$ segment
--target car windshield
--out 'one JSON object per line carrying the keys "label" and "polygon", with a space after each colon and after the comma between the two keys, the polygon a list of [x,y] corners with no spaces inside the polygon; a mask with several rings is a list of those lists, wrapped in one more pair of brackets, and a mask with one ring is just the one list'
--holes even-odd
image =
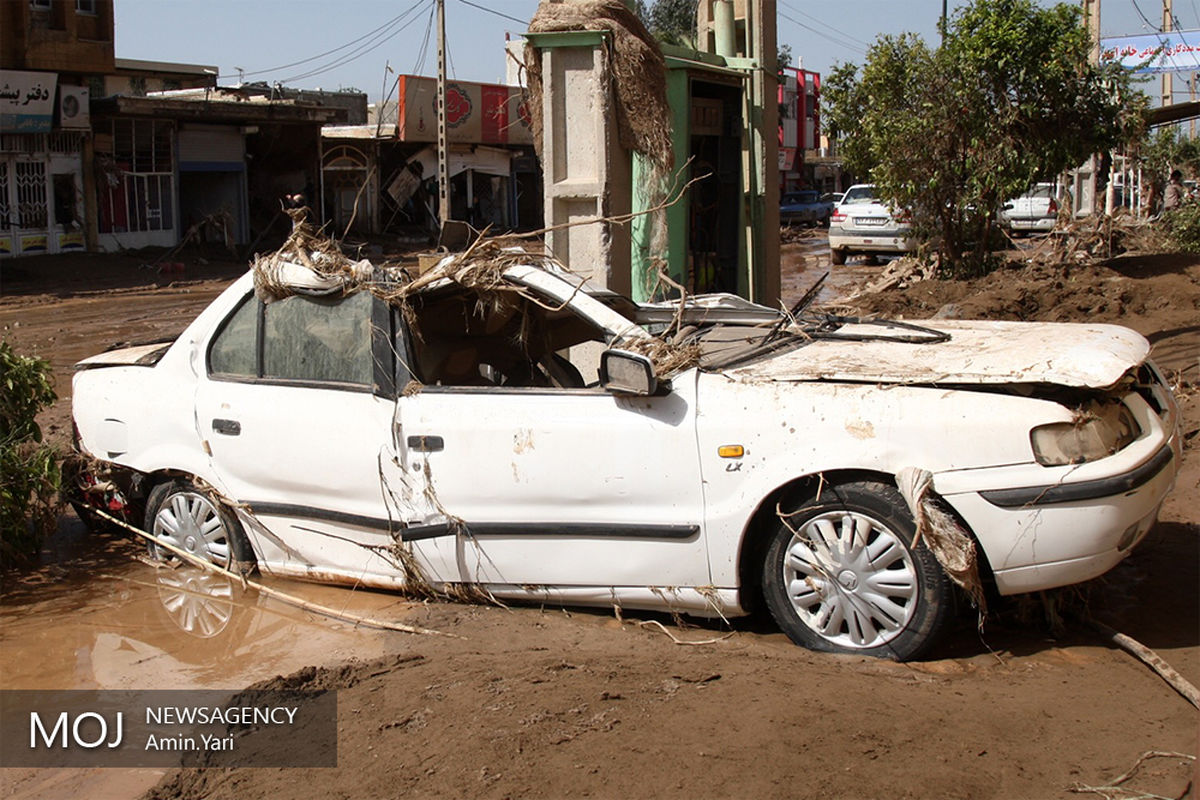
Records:
{"label": "car windshield", "polygon": [[785,204],[789,204],[810,203],[816,201],[817,197],[816,192],[801,192],[797,193],[790,193],[784,196],[784,200]]}
{"label": "car windshield", "polygon": [[865,186],[858,187],[854,187],[847,191],[842,201],[842,204],[862,204],[876,202],[876,196],[873,187]]}

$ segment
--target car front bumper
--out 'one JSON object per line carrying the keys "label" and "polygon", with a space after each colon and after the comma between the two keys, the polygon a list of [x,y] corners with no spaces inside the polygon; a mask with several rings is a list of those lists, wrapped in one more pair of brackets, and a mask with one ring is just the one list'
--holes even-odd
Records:
{"label": "car front bumper", "polygon": [[1114,455],[1084,464],[1053,468],[1032,464],[935,474],[935,488],[971,527],[992,568],[999,594],[1006,595],[1037,591],[1083,582],[1105,573],[1127,556],[1153,526],[1164,498],[1174,485],[1181,459],[1181,439],[1172,421],[1165,424],[1143,400],[1130,401],[1144,432],[1141,438]]}

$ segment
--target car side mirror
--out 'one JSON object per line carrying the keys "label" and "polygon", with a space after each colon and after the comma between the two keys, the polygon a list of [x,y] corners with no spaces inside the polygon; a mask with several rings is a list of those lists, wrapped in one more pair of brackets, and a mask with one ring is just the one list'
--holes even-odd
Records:
{"label": "car side mirror", "polygon": [[653,395],[658,390],[658,382],[652,362],[647,356],[623,350],[611,349],[601,353],[599,373],[600,385],[607,390],[616,393],[643,396]]}

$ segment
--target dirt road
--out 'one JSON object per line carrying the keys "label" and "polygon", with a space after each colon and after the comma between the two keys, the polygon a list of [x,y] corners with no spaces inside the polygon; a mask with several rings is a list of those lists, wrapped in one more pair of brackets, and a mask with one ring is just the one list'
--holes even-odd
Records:
{"label": "dirt road", "polygon": [[[978,629],[968,613],[933,661],[907,665],[811,653],[794,647],[764,619],[681,628],[668,617],[552,609],[398,603],[393,596],[313,589],[410,622],[462,635],[460,640],[352,630],[318,618],[271,608],[240,594],[221,595],[220,610],[233,634],[208,647],[194,636],[179,636],[151,605],[162,592],[155,569],[130,558],[138,550],[118,540],[88,539],[36,572],[5,579],[0,632],[0,684],[73,688],[86,678],[99,686],[140,679],[161,664],[173,685],[240,687],[247,682],[292,673],[278,682],[335,689],[339,692],[338,769],[209,771],[169,774],[150,794],[161,798],[637,796],[708,797],[1067,798],[1073,785],[1101,786],[1130,768],[1146,750],[1197,753],[1197,712],[1148,669],[1075,623],[1051,632],[1037,603],[1008,604]],[[962,286],[934,281],[863,302],[863,309],[913,317],[943,315],[1120,321],[1148,335],[1175,375],[1189,437],[1184,471],[1158,526],[1135,555],[1085,592],[1092,614],[1155,649],[1191,681],[1200,684],[1200,456],[1200,261],[1151,259],[1048,276],[1020,269]],[[59,373],[59,392],[69,394],[68,364],[113,342],[175,334],[241,267],[214,263],[167,284],[129,257],[105,283],[93,280],[103,262],[43,264],[44,275],[4,276],[0,330],[19,350],[49,357]],[[71,798],[102,785],[110,796],[134,796],[158,779],[158,773],[107,771],[50,775],[8,770],[0,778],[0,795]],[[1192,768],[1179,759],[1146,761],[1125,787],[1168,797],[1183,797]],[[785,284],[793,300],[828,268],[819,242],[787,246]],[[872,276],[874,268],[854,266],[831,277],[836,294]],[[62,401],[46,417],[48,431],[60,443],[69,437],[69,417]],[[30,273],[40,258],[20,262]]]}

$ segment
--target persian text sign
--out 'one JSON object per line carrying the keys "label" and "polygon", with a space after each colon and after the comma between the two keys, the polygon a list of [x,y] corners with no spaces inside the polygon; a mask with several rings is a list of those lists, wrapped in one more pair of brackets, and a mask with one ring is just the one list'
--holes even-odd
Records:
{"label": "persian text sign", "polygon": [[57,78],[57,73],[13,71],[0,71],[0,131],[9,132],[41,133],[52,131]]}
{"label": "persian text sign", "polygon": [[1116,63],[1137,73],[1151,74],[1155,73],[1200,71],[1200,30],[1187,30],[1101,39],[1101,63]]}

